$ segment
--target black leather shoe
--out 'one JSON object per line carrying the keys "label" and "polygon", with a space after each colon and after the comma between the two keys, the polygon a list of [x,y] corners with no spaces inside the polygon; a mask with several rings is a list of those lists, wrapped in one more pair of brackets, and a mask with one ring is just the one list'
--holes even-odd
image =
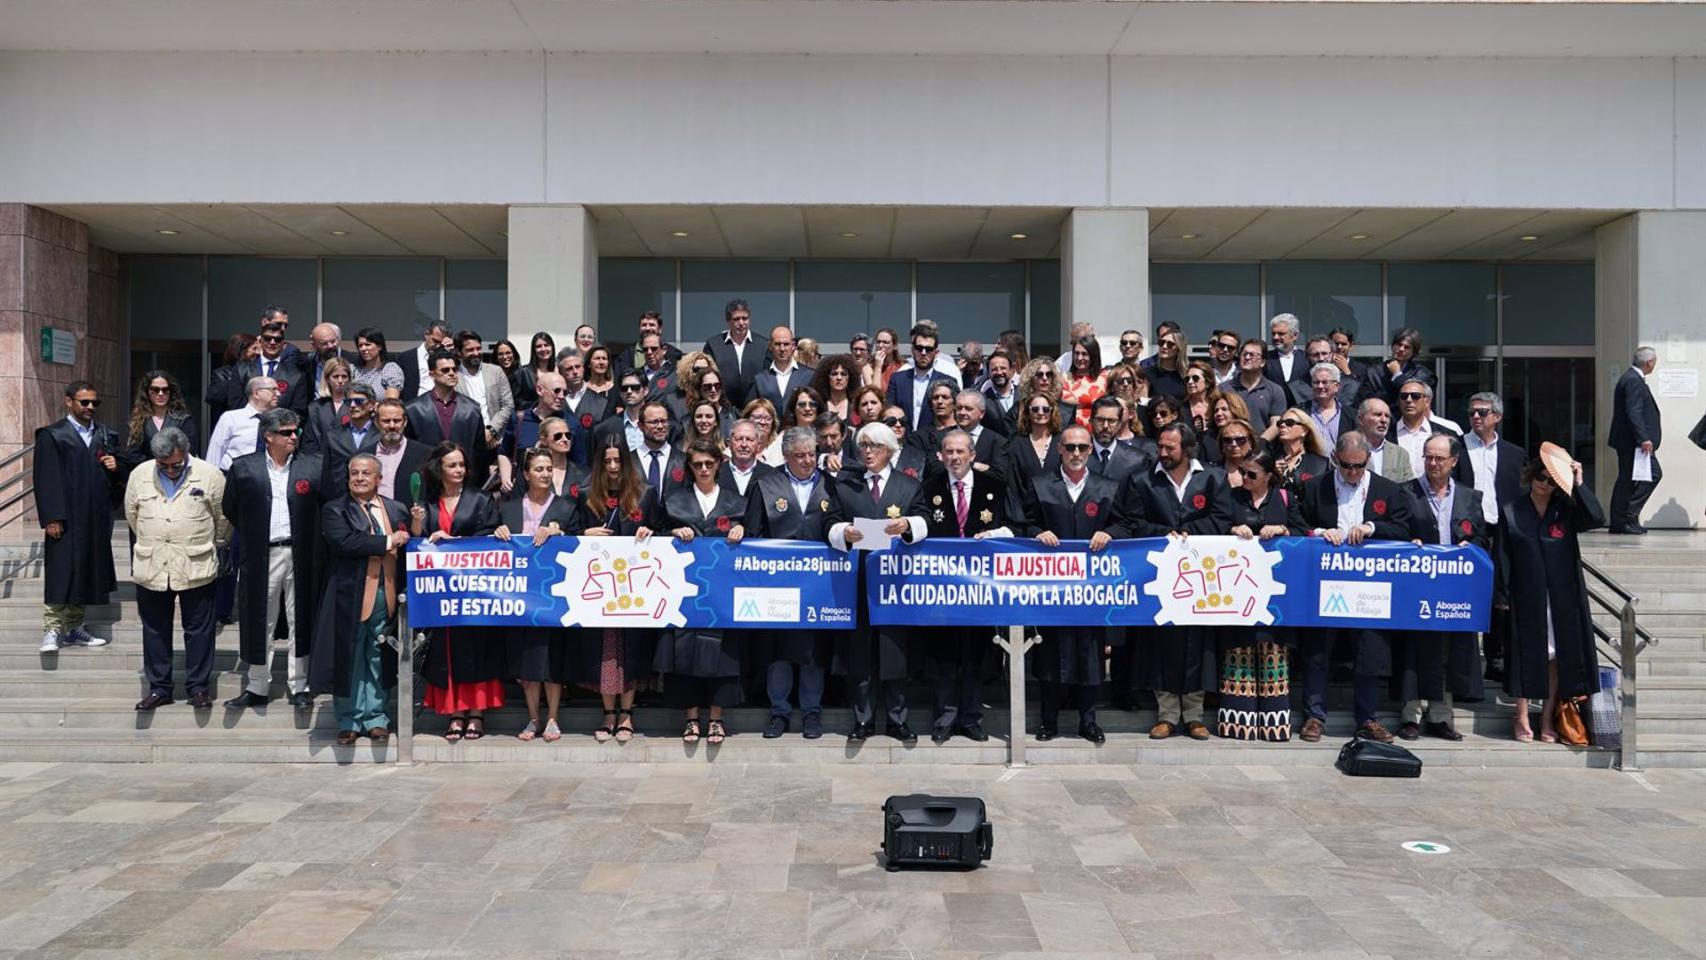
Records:
{"label": "black leather shoe", "polygon": [[812,740],[820,738],[823,734],[821,714],[811,713],[804,716],[802,720],[802,735],[804,739]]}
{"label": "black leather shoe", "polygon": [[1449,722],[1427,722],[1422,730],[1426,735],[1454,742],[1463,741],[1463,735],[1454,729]]}
{"label": "black leather shoe", "polygon": [[1415,723],[1407,722],[1400,725],[1398,732],[1398,738],[1408,741],[1414,741],[1419,739],[1421,732],[1420,726]]}
{"label": "black leather shoe", "polygon": [[188,700],[189,704],[193,709],[198,710],[211,709],[213,705],[212,699],[208,692],[204,691],[200,691],[189,695]]}
{"label": "black leather shoe", "polygon": [[1056,729],[1053,725],[1040,725],[1037,731],[1036,738],[1040,742],[1046,742],[1055,739],[1058,735]]}
{"label": "black leather shoe", "polygon": [[1105,735],[1102,729],[1094,722],[1080,723],[1078,730],[1078,736],[1095,744],[1099,745],[1105,743]]}
{"label": "black leather shoe", "polygon": [[766,739],[774,739],[779,738],[788,730],[789,724],[788,718],[784,716],[772,715],[761,736]]}
{"label": "black leather shoe", "polygon": [[867,740],[875,732],[873,723],[856,723],[848,736],[849,741],[860,742]]}
{"label": "black leather shoe", "polygon": [[982,727],[980,723],[973,723],[962,725],[959,728],[959,732],[968,739],[977,742],[985,742],[989,740],[989,735]]}
{"label": "black leather shoe", "polygon": [[270,701],[266,696],[248,691],[244,692],[224,702],[224,706],[229,709],[240,709],[264,706]]}
{"label": "black leather shoe", "polygon": [[899,724],[888,724],[885,729],[885,734],[910,746],[916,743],[918,739],[917,735],[906,722]]}
{"label": "black leather shoe", "polygon": [[135,705],[135,710],[139,712],[150,712],[161,706],[165,706],[174,703],[173,697],[158,693],[151,693]]}
{"label": "black leather shoe", "polygon": [[314,703],[314,699],[313,695],[307,692],[300,692],[289,695],[288,701],[291,706],[297,709],[308,709],[313,707]]}
{"label": "black leather shoe", "polygon": [[931,738],[932,742],[938,745],[945,744],[951,739],[953,732],[952,727],[942,726],[935,726],[932,731]]}

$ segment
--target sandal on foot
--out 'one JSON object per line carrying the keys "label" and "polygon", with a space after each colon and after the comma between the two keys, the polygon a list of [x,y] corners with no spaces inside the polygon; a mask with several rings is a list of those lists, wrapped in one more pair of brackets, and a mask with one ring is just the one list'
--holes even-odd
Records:
{"label": "sandal on foot", "polygon": [[682,734],[682,738],[685,743],[692,744],[696,743],[700,740],[701,734],[700,724],[698,718],[691,718],[686,721]]}
{"label": "sandal on foot", "polygon": [[1532,731],[1526,730],[1513,731],[1513,740],[1522,743],[1530,743],[1534,741],[1534,735]]}
{"label": "sandal on foot", "polygon": [[724,742],[727,732],[721,719],[711,719],[708,723],[706,738],[706,742],[711,745],[718,745]]}
{"label": "sandal on foot", "polygon": [[524,742],[531,741],[535,739],[537,735],[537,721],[530,719],[521,731],[517,735],[517,739]]}
{"label": "sandal on foot", "polygon": [[1558,742],[1558,740],[1555,734],[1543,732],[1538,735],[1539,742],[1550,744],[1554,744]]}
{"label": "sandal on foot", "polygon": [[561,732],[556,720],[552,719],[547,721],[545,728],[541,735],[541,739],[549,743],[555,742],[559,740],[561,736]]}
{"label": "sandal on foot", "polygon": [[443,738],[449,742],[456,742],[464,738],[466,730],[466,718],[458,716],[452,716]]}
{"label": "sandal on foot", "polygon": [[608,742],[615,735],[615,726],[614,719],[617,715],[616,711],[607,711],[602,715],[607,718],[604,724],[593,731],[595,741],[601,743]]}
{"label": "sandal on foot", "polygon": [[[469,741],[475,741],[481,739],[485,734],[483,726],[483,717],[470,717],[462,739]],[[477,723],[479,727],[473,725]]]}
{"label": "sandal on foot", "polygon": [[629,710],[618,710],[619,722],[614,732],[614,739],[621,744],[627,744],[636,733],[632,723],[633,711]]}

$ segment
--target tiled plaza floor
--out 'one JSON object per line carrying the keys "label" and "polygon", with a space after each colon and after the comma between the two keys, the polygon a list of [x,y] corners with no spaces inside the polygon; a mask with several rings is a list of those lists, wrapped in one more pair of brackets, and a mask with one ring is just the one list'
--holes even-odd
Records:
{"label": "tiled plaza floor", "polygon": [[[1706,957],[1706,772],[1654,770],[1643,777],[1596,770],[1429,769],[1421,781],[1351,780],[1317,767],[1002,767],[460,764],[398,769],[335,766],[95,765],[0,763],[0,958],[356,957],[627,958],[899,958],[1324,957]],[[884,872],[878,857],[880,803],[891,794],[919,791],[984,796],[997,832],[993,863],[975,872]],[[1399,846],[1414,839],[1450,846],[1449,854],[1415,854]]]}

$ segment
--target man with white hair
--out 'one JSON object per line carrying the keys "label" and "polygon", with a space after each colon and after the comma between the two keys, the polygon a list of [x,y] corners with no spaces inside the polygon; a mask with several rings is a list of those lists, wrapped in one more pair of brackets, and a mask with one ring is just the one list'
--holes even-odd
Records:
{"label": "man with white hair", "polygon": [[[913,544],[927,538],[926,505],[921,482],[893,468],[893,459],[901,447],[892,430],[881,422],[864,425],[857,434],[856,448],[862,467],[847,471],[835,482],[825,540],[835,549],[847,551],[864,537],[851,523],[856,519],[885,519],[884,534]],[[853,685],[854,728],[849,735],[850,742],[862,742],[874,734],[874,706],[876,687],[882,687],[886,716],[885,733],[911,746],[918,738],[908,724],[904,682],[907,675],[910,632],[904,627],[870,625],[868,613],[861,611],[855,630],[838,632],[834,642],[837,667]],[[859,584],[859,603],[864,606],[864,583]],[[868,568],[861,564],[860,575],[862,581]]]}
{"label": "man with white hair", "polygon": [[1069,328],[1069,335],[1065,344],[1066,350],[1056,358],[1056,365],[1061,372],[1063,376],[1071,370],[1072,364],[1072,345],[1085,336],[1095,336],[1095,327],[1093,323],[1078,321],[1071,324]]}
{"label": "man with white hair", "polygon": [[[1618,454],[1618,470],[1610,505],[1609,531],[1614,534],[1642,535],[1648,531],[1640,522],[1640,512],[1663,476],[1656,454],[1662,438],[1661,415],[1647,382],[1657,365],[1656,351],[1649,346],[1641,346],[1633,355],[1630,369],[1624,372],[1615,387],[1608,445]],[[1637,453],[1646,463],[1651,475],[1646,479],[1636,479]]]}
{"label": "man with white hair", "polygon": [[253,376],[246,382],[247,403],[242,407],[224,413],[216,424],[209,441],[207,461],[223,472],[229,469],[233,457],[255,452],[260,449],[259,420],[262,414],[278,405],[279,392],[276,380],[265,376]]}
{"label": "man with white hair", "polygon": [[995,431],[987,428],[983,424],[986,407],[986,397],[980,390],[965,388],[955,396],[954,416],[956,427],[968,435],[973,444],[973,460],[972,469],[979,473],[991,473],[1005,477],[1004,463],[1007,441]]}
{"label": "man with white hair", "polygon": [[335,323],[319,323],[310,332],[311,353],[304,363],[304,369],[312,389],[310,396],[317,392],[324,381],[324,366],[330,360],[341,357],[353,365],[360,363],[358,356],[341,350],[341,329]]}
{"label": "man with white hair", "polygon": [[1263,376],[1284,388],[1294,381],[1306,379],[1309,366],[1305,352],[1296,346],[1301,326],[1296,316],[1290,313],[1281,313],[1274,316],[1269,322],[1271,348],[1268,354]]}

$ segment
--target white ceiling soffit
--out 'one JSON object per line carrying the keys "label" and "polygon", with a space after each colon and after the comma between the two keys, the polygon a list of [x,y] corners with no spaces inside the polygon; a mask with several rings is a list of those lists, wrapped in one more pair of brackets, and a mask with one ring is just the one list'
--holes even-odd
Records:
{"label": "white ceiling soffit", "polygon": [[1573,211],[1390,208],[1372,209],[1253,208],[1180,208],[1151,215],[1150,254],[1156,260],[1246,261],[1263,259],[1324,260],[1424,260],[1591,259],[1594,255],[1594,228],[1624,214],[1620,211],[1577,210]]}
{"label": "white ceiling soffit", "polygon": [[774,207],[768,206],[595,205],[588,208],[594,217],[600,255],[626,257],[900,259],[1022,259],[1058,256],[1062,224],[1067,212],[1064,208],[1014,208],[891,206]]}
{"label": "white ceiling soffit", "polygon": [[0,0],[0,50],[368,51],[525,50],[690,53],[1421,56],[1706,56],[1706,8],[1689,2],[1407,2],[1384,0],[1325,2],[1203,0],[695,0],[152,0]]}
{"label": "white ceiling soffit", "polygon": [[52,205],[50,209],[89,224],[92,242],[121,253],[247,254],[277,256],[357,255],[374,256],[434,256],[484,258],[507,255],[507,208],[502,206],[306,205],[148,205],[94,204],[86,205]]}

